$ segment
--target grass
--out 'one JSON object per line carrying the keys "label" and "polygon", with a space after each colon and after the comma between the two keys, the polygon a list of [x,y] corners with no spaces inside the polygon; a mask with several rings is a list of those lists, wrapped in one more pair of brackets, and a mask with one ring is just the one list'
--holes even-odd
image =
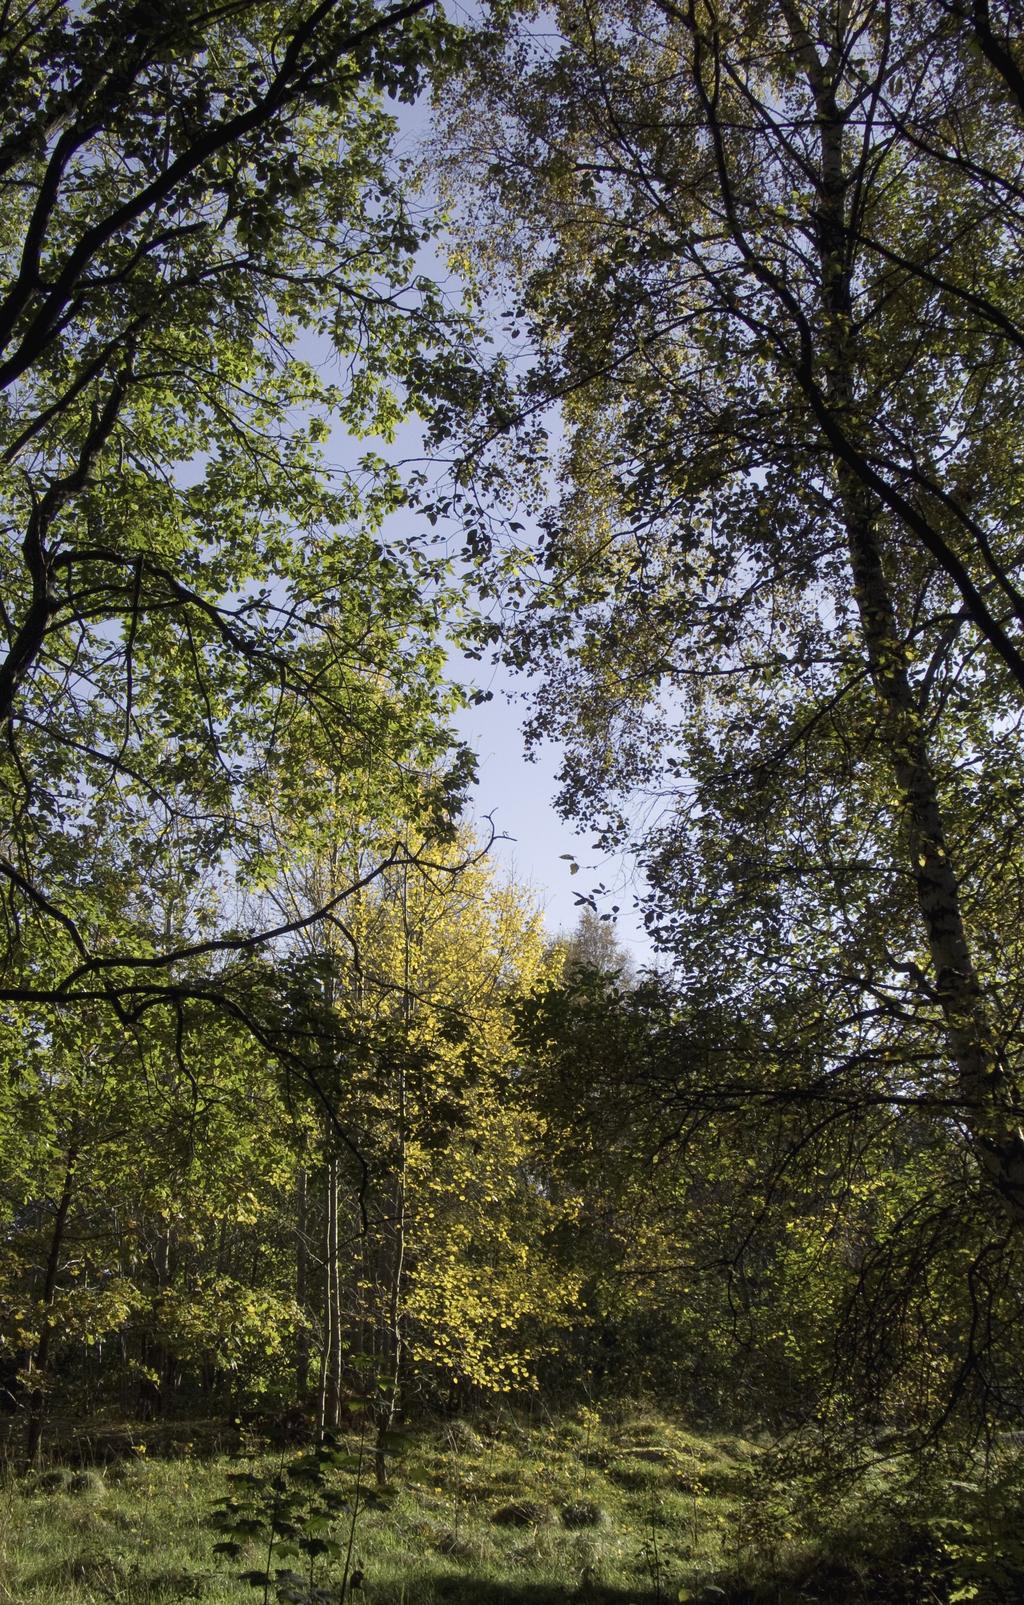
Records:
{"label": "grass", "polygon": [[[358,1518],[353,1556],[362,1578],[354,1605],[565,1605],[650,1605],[687,1598],[710,1605],[738,1602],[936,1601],[942,1598],[937,1565],[893,1559],[879,1572],[876,1557],[902,1534],[871,1529],[896,1496],[883,1477],[859,1504],[828,1507],[768,1479],[769,1456],[743,1438],[698,1435],[656,1413],[597,1417],[587,1412],[530,1426],[515,1416],[417,1430],[394,1467],[393,1497],[369,1504]],[[103,1470],[60,1468],[6,1482],[0,1491],[0,1605],[167,1605],[178,1600],[257,1604],[263,1592],[236,1579],[236,1570],[265,1564],[265,1546],[254,1541],[236,1565],[216,1558],[208,1518],[239,1459],[220,1455],[201,1458],[179,1443],[174,1459],[136,1452]],[[245,1465],[270,1471],[282,1464],[282,1452],[252,1444]],[[1004,1597],[984,1587],[975,1597],[981,1602]]]}

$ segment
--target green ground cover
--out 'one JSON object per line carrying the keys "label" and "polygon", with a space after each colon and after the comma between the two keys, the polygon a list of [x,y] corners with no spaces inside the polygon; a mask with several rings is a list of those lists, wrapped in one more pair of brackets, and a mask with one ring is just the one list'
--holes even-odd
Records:
{"label": "green ground cover", "polygon": [[[742,1601],[916,1602],[1024,1598],[1024,1562],[1014,1536],[1011,1483],[989,1488],[957,1479],[936,1479],[924,1518],[920,1483],[911,1492],[892,1463],[840,1486],[790,1473],[776,1451],[735,1436],[699,1436],[655,1413],[600,1417],[587,1410],[553,1422],[506,1415],[491,1420],[440,1424],[406,1436],[385,1498],[362,1487],[352,1542],[348,1598],[369,1605],[548,1605],[575,1600],[640,1605],[685,1599],[708,1605]],[[122,1431],[114,1442],[135,1447],[103,1467],[62,1464],[5,1480],[0,1503],[0,1605],[162,1605],[191,1598],[221,1605],[262,1601],[264,1591],[238,1577],[267,1565],[266,1535],[251,1535],[237,1558],[214,1554],[213,1509],[240,1489],[239,1473],[269,1480],[297,1456],[245,1434],[237,1454],[209,1453],[210,1430],[177,1427],[174,1449],[156,1433]],[[324,1604],[339,1600],[356,1478],[350,1464],[335,1479],[348,1504],[330,1525],[340,1553],[316,1557],[313,1582]],[[306,1572],[307,1561],[274,1554],[270,1566]],[[98,1432],[89,1443],[94,1452],[109,1446]],[[357,1433],[344,1446],[357,1453]]]}

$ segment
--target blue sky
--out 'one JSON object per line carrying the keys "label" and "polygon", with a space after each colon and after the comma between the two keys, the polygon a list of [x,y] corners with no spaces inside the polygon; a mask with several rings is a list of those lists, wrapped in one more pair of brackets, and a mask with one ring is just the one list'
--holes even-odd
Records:
{"label": "blue sky", "polygon": [[[602,882],[614,893],[598,904],[598,913],[608,912],[614,902],[621,908],[615,926],[617,938],[640,965],[653,961],[653,951],[634,908],[633,866],[626,860],[610,859],[594,851],[588,834],[579,834],[558,815],[553,805],[559,757],[558,750],[548,745],[532,762],[526,760],[521,725],[527,713],[521,697],[529,682],[484,664],[472,664],[474,684],[494,690],[493,701],[462,711],[456,722],[462,735],[479,756],[479,777],[473,806],[478,821],[490,813],[496,830],[508,839],[495,842],[494,858],[520,884],[531,888],[551,933],[572,930],[580,914],[576,898]],[[570,854],[580,867],[573,875],[564,855]]]}

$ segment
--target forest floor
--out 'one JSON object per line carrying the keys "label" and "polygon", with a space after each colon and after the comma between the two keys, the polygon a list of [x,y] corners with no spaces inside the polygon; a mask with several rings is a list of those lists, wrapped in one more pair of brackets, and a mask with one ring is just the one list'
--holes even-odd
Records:
{"label": "forest floor", "polygon": [[[367,1605],[643,1605],[687,1599],[705,1605],[815,1601],[916,1605],[954,1599],[1024,1599],[1024,1563],[993,1558],[992,1545],[978,1539],[976,1513],[963,1514],[964,1483],[949,1482],[948,1499],[916,1522],[906,1519],[899,1471],[883,1465],[840,1498],[799,1479],[780,1480],[778,1461],[762,1446],[738,1436],[696,1434],[654,1412],[619,1412],[610,1419],[585,1411],[561,1420],[532,1421],[506,1414],[486,1423],[451,1422],[409,1432],[386,1499],[362,1487],[352,1540],[348,1600]],[[234,1560],[215,1553],[211,1512],[244,1475],[269,1480],[295,1458],[296,1450],[272,1450],[250,1433],[235,1455],[216,1453],[208,1424],[168,1428],[91,1434],[90,1453],[99,1460],[116,1440],[126,1452],[102,1468],[66,1462],[28,1476],[9,1476],[0,1487],[0,1605],[167,1605],[178,1600],[259,1604],[265,1591],[238,1575],[267,1568],[266,1536],[252,1535]],[[350,1535],[352,1467],[336,1475],[350,1496],[350,1510],[339,1512],[330,1537],[340,1552],[319,1557],[312,1593],[297,1582],[295,1600],[336,1602]],[[271,1567],[306,1569],[306,1561],[272,1555]]]}

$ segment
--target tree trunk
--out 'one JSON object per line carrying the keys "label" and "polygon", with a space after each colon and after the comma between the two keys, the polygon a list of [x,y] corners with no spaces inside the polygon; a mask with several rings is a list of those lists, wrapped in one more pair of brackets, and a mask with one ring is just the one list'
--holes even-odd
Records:
{"label": "tree trunk", "polygon": [[308,1212],[308,1178],[305,1166],[299,1165],[296,1182],[296,1274],[295,1289],[296,1303],[301,1317],[295,1345],[295,1386],[297,1403],[302,1406],[307,1399],[309,1376],[309,1335],[304,1320],[308,1293],[309,1259],[307,1238]]}
{"label": "tree trunk", "polygon": [[[973,958],[963,918],[959,884],[952,861],[925,725],[908,672],[908,661],[883,560],[880,509],[874,494],[842,461],[837,468],[838,499],[846,533],[856,603],[872,684],[879,702],[886,750],[904,813],[909,864],[933,968],[935,997],[941,1009],[949,1052],[957,1073],[963,1116],[981,1166],[1014,1222],[1024,1225],[1024,1134],[1013,1085],[996,1047],[996,1034]],[[784,7],[820,113],[820,164],[817,220],[823,318],[821,341],[826,391],[830,405],[846,420],[855,414],[853,310],[846,213],[847,193],[843,145],[844,125],[827,74],[795,19],[795,7]]]}
{"label": "tree trunk", "polygon": [[30,1464],[39,1458],[45,1411],[46,1372],[49,1362],[52,1331],[52,1313],[64,1236],[74,1188],[74,1170],[78,1149],[72,1144],[67,1151],[65,1175],[52,1230],[42,1294],[42,1318],[38,1344],[30,1367],[35,1373],[37,1380],[30,1397],[26,1445],[26,1453]]}
{"label": "tree trunk", "polygon": [[326,1186],[323,1265],[323,1340],[319,1379],[317,1417],[317,1435],[320,1440],[326,1431],[336,1428],[340,1424],[342,1393],[342,1336],[340,1298],[339,1234],[338,1220],[339,1178],[337,1158],[330,1158],[325,1169]]}
{"label": "tree trunk", "polygon": [[381,1334],[381,1363],[380,1392],[376,1412],[375,1473],[378,1486],[387,1486],[387,1438],[394,1425],[399,1401],[403,1345],[401,1306],[405,1248],[405,1152],[404,1129],[404,1072],[400,1072],[402,1080],[402,1137],[393,1200],[393,1224],[390,1246],[385,1245],[386,1304]]}
{"label": "tree trunk", "polygon": [[330,1346],[329,1393],[328,1400],[330,1425],[335,1428],[340,1425],[343,1390],[341,1287],[339,1242],[339,1161],[335,1158],[330,1162],[329,1177],[329,1253],[328,1270],[330,1281]]}
{"label": "tree trunk", "polygon": [[842,497],[862,630],[869,657],[872,680],[882,706],[888,754],[905,813],[910,866],[935,977],[935,995],[942,1011],[950,1054],[956,1066],[964,1116],[983,1169],[1014,1220],[1024,1225],[1024,1139],[1006,1066],[999,1057],[995,1030],[974,963],[962,914],[959,885],[951,857],[923,720],[909,678],[871,514],[855,505],[866,498],[860,485],[844,489]]}

